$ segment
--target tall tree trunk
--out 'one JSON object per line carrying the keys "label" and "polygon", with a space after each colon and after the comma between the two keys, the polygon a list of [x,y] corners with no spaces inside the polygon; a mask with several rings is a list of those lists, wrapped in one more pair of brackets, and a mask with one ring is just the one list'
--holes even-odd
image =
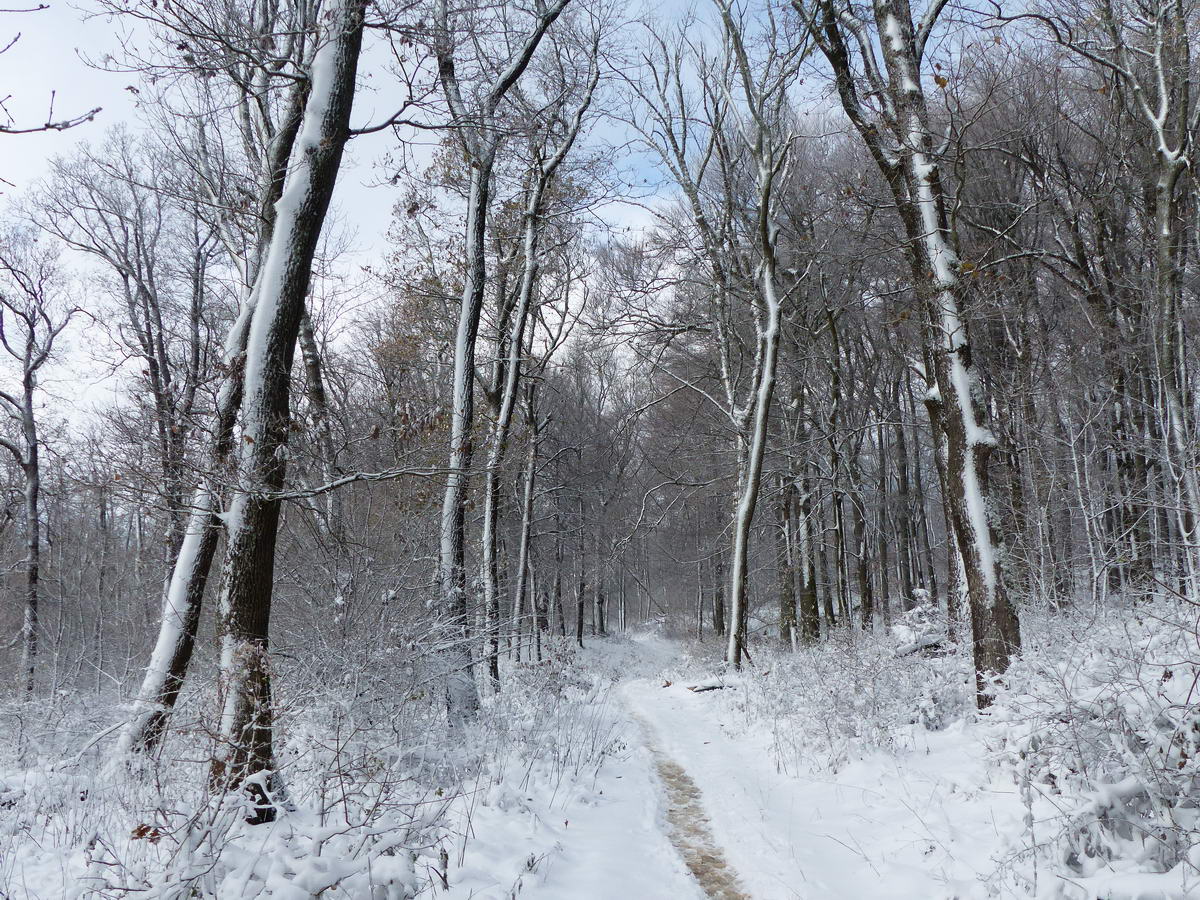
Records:
{"label": "tall tree trunk", "polygon": [[877,545],[878,558],[877,563],[880,590],[879,603],[885,625],[890,624],[890,583],[888,570],[890,545],[888,537],[889,531],[888,511],[889,483],[887,460],[890,456],[885,445],[885,430],[882,422],[877,429],[878,478]]}
{"label": "tall tree trunk", "polygon": [[1158,356],[1161,372],[1160,379],[1166,414],[1163,428],[1167,446],[1166,458],[1178,501],[1176,520],[1181,544],[1185,549],[1185,578],[1188,585],[1187,595],[1194,598],[1200,595],[1200,463],[1196,449],[1197,431],[1193,398],[1185,361],[1187,357],[1185,316],[1182,307],[1182,259],[1186,251],[1188,234],[1180,210],[1179,185],[1188,161],[1178,155],[1167,156],[1159,149],[1160,175],[1155,187],[1156,262],[1155,285],[1157,304],[1160,313]]}
{"label": "tall tree trunk", "polygon": [[731,555],[730,606],[730,630],[726,659],[735,671],[740,669],[748,622],[747,572],[750,535],[760,490],[761,474],[766,448],[771,403],[775,385],[777,359],[780,340],[780,302],[777,295],[774,250],[775,233],[770,223],[770,183],[760,171],[760,241],[763,245],[764,257],[760,271],[761,296],[765,306],[766,319],[758,334],[756,385],[753,400],[750,430],[739,480],[740,495],[734,517],[734,537]]}
{"label": "tall tree trunk", "polygon": [[442,508],[439,575],[440,590],[438,616],[442,632],[441,649],[448,718],[453,725],[474,718],[479,708],[478,692],[473,673],[465,573],[465,529],[468,480],[473,451],[471,431],[474,414],[473,386],[475,363],[475,346],[484,295],[486,266],[484,241],[495,149],[491,148],[471,169],[468,197],[466,255],[467,268],[455,341],[451,415],[449,471]]}
{"label": "tall tree trunk", "polygon": [[798,641],[797,629],[796,562],[797,549],[792,536],[793,528],[791,512],[793,505],[794,484],[786,474],[781,480],[780,496],[776,504],[776,569],[780,601],[779,618],[779,638],[783,646],[794,649]]}
{"label": "tall tree trunk", "polygon": [[476,105],[466,106],[455,55],[459,13],[443,0],[435,6],[437,72],[470,168],[464,249],[466,267],[455,337],[448,474],[442,509],[436,611],[442,632],[440,650],[449,722],[455,726],[475,718],[479,707],[479,695],[473,672],[465,570],[465,527],[469,472],[473,456],[474,383],[476,341],[486,286],[487,268],[485,240],[495,158],[505,129],[496,119],[500,103],[522,76],[544,36],[570,0],[554,0],[550,6],[539,6],[529,32],[515,43],[515,50],[490,85],[484,85]]}
{"label": "tall tree trunk", "polygon": [[[193,495],[187,523],[164,587],[158,637],[134,705],[134,713],[118,740],[120,756],[132,751],[151,751],[159,745],[185,679],[193,652],[202,603],[222,529],[220,483],[227,473],[237,415],[243,397],[244,361],[251,320],[258,296],[256,284],[248,287],[242,307],[226,338],[222,356],[224,374],[218,392],[207,469]],[[294,86],[289,99],[289,109],[269,149],[267,167],[269,176],[263,190],[259,252],[265,253],[274,230],[277,203],[283,190],[284,176],[297,137],[310,87],[307,82]]]}
{"label": "tall tree trunk", "polygon": [[[305,370],[308,396],[322,471],[322,476],[326,483],[331,483],[342,474],[334,441],[322,361],[309,311],[306,306],[302,314],[299,335],[299,341]],[[324,529],[332,540],[335,550],[339,552],[343,548],[345,527],[341,505],[341,492],[329,489],[325,494]]]}
{"label": "tall tree trunk", "polygon": [[812,513],[811,498],[811,486],[806,477],[802,483],[799,501],[799,513],[797,517],[798,550],[800,559],[801,588],[799,597],[801,639],[807,644],[815,643],[820,638],[820,613],[817,582],[816,551],[811,522]]}
{"label": "tall tree trunk", "polygon": [[853,521],[853,530],[856,552],[856,570],[860,603],[861,623],[864,631],[871,631],[875,611],[873,589],[868,555],[867,522],[865,503],[861,494],[855,490],[850,496]]}
{"label": "tall tree trunk", "polygon": [[897,561],[901,595],[901,608],[906,612],[914,607],[914,590],[915,586],[912,567],[911,532],[912,501],[910,488],[908,446],[904,430],[906,426],[902,423],[896,427],[896,450],[899,512],[896,525],[899,538]]}
{"label": "tall tree trunk", "polygon": [[21,634],[21,687],[26,697],[31,696],[35,687],[37,658],[39,646],[39,590],[41,559],[41,525],[40,510],[41,488],[40,448],[33,403],[36,380],[34,371],[26,371],[24,378],[23,404],[21,422],[24,444],[24,510],[26,546],[25,571],[25,598]]}
{"label": "tall tree trunk", "polygon": [[512,612],[512,620],[518,634],[520,633],[526,599],[529,572],[537,456],[539,437],[537,424],[533,419],[536,414],[533,409],[532,383],[527,390],[527,401],[529,405],[530,431],[523,476],[522,512],[517,571],[513,595]]}
{"label": "tall tree trunk", "polygon": [[714,572],[713,611],[713,628],[717,636],[722,637],[726,635],[726,614],[724,568],[724,563],[722,557],[718,556],[715,563]]}
{"label": "tall tree trunk", "polygon": [[579,517],[577,555],[579,569],[576,596],[575,634],[577,644],[581,649],[584,645],[583,639],[584,629],[584,611],[587,588],[586,569],[586,557],[584,533],[584,506],[582,497],[580,497],[578,507]]}
{"label": "tall tree trunk", "polygon": [[556,498],[555,505],[555,535],[553,604],[558,624],[559,637],[566,638],[566,624],[563,593],[563,541],[558,503]]}
{"label": "tall tree trunk", "polygon": [[[1000,543],[990,508],[988,464],[996,440],[985,425],[983,395],[971,350],[967,325],[961,314],[965,292],[957,256],[949,240],[949,228],[939,168],[931,152],[932,141],[914,45],[890,40],[884,42],[884,58],[900,86],[896,93],[906,148],[900,160],[909,203],[906,221],[912,254],[914,283],[926,309],[926,341],[935,396],[931,401],[947,443],[947,481],[942,487],[950,494],[954,528],[964,565],[969,597],[978,703],[985,707],[990,701],[984,689],[987,673],[1004,673],[1021,644],[1018,617],[1005,588],[998,559]],[[912,25],[904,26],[893,10],[880,17],[883,31],[891,36],[893,29],[911,41]]]}
{"label": "tall tree trunk", "polygon": [[273,760],[271,695],[268,645],[275,553],[290,426],[290,374],[317,244],[335,185],[349,128],[366,6],[365,0],[344,0],[333,10],[311,65],[312,84],[291,168],[277,208],[277,219],[257,284],[258,298],[250,323],[241,409],[242,444],[239,456],[239,483],[226,516],[227,538],[220,603],[222,713],[210,778],[217,787],[243,789],[255,807],[247,819],[253,823],[273,820],[276,811],[272,794],[281,788]]}

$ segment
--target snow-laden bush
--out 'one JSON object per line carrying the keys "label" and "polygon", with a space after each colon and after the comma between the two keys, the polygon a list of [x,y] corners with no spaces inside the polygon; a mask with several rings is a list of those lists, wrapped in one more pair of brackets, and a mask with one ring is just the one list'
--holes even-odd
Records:
{"label": "snow-laden bush", "polygon": [[1036,623],[1026,619],[1027,649],[1012,671],[991,715],[995,745],[1006,756],[1027,805],[1026,831],[1011,857],[1003,878],[1008,890],[1050,898],[1180,898],[1200,892],[1200,666],[1196,610],[1186,604],[1159,600],[1128,608],[1078,612]]}
{"label": "snow-laden bush", "polygon": [[[503,810],[525,802],[526,794],[566,800],[574,783],[588,780],[618,747],[609,705],[611,674],[584,672],[570,647],[553,642],[541,664],[505,663],[503,691],[486,697],[477,723],[464,730],[447,730],[438,686],[417,657],[395,654],[395,665],[348,666],[331,678],[329,660],[313,657],[294,664],[276,677],[276,758],[288,794],[275,823],[249,827],[242,795],[212,796],[206,784],[211,741],[205,727],[216,705],[209,689],[185,695],[161,754],[128,767],[111,761],[112,735],[92,742],[121,722],[122,708],[90,698],[59,698],[52,707],[34,701],[0,708],[0,719],[19,740],[0,742],[0,898],[218,898],[250,896],[402,900],[430,894],[458,876],[486,808]],[[523,850],[514,847],[516,871],[529,870]]]}
{"label": "snow-laden bush", "polygon": [[[89,698],[58,718],[54,730],[31,734],[0,774],[0,896],[15,898],[103,897],[204,898],[255,896],[376,898],[398,900],[415,896],[428,879],[416,870],[419,851],[433,844],[444,806],[417,766],[394,751],[422,740],[420,706],[407,704],[412,725],[403,731],[359,727],[344,710],[321,696],[279,703],[277,760],[289,794],[276,823],[248,827],[242,795],[214,796],[206,786],[210,744],[206,731],[196,725],[214,705],[208,692],[186,698],[159,756],[121,761],[111,757],[113,738],[79,744],[92,729],[100,736],[111,728],[95,728],[97,707],[111,724],[120,725],[123,709]],[[41,704],[29,702],[18,712],[35,716]]]}
{"label": "snow-laden bush", "polygon": [[748,721],[769,724],[775,763],[781,770],[795,772],[822,770],[832,771],[875,750],[903,750],[914,728],[940,729],[970,707],[970,664],[960,649],[946,642],[933,616],[920,608],[906,615],[892,631],[867,634],[837,630],[818,645],[798,648],[797,652],[761,649],[755,655],[755,666],[726,701],[735,703]]}

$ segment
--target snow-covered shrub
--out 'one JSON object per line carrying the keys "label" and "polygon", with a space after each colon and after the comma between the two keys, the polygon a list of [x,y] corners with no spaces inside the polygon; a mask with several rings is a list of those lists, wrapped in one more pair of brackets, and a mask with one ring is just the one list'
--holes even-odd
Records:
{"label": "snow-covered shrub", "polygon": [[[274,824],[247,826],[241,795],[214,796],[206,786],[215,696],[202,671],[182,697],[161,753],[127,767],[109,758],[125,710],[114,699],[76,696],[0,707],[0,781],[0,898],[108,897],[213,898],[252,896],[402,900],[434,893],[445,880],[470,882],[463,861],[499,858],[490,850],[472,851],[473,843],[488,841],[486,822],[502,830],[529,805],[531,817],[568,802],[622,746],[610,691],[621,671],[621,640],[611,640],[612,664],[594,652],[584,665],[568,642],[547,639],[540,663],[503,661],[503,690],[485,693],[478,721],[467,729],[447,730],[440,690],[419,635],[390,634],[373,646],[355,648],[348,642],[314,646],[305,654],[279,653],[275,682],[276,760],[288,795]],[[513,845],[513,872],[530,872],[528,848]]]}
{"label": "snow-covered shrub", "polygon": [[1196,609],[1159,599],[1130,608],[1076,613],[1024,629],[1042,644],[1030,646],[1012,670],[992,714],[996,746],[1007,758],[1028,806],[1026,832],[1005,873],[1008,887],[1045,897],[1093,898],[1182,897],[1187,890],[1200,890],[1200,669]]}
{"label": "snow-covered shrub", "polygon": [[746,677],[738,681],[730,699],[748,720],[769,722],[776,765],[785,771],[833,770],[876,749],[903,750],[914,728],[939,729],[964,712],[970,701],[970,665],[959,649],[941,642],[935,652],[912,647],[914,635],[932,635],[932,624],[920,620],[921,613],[914,613],[911,620],[894,634],[835,632],[820,644],[791,651],[760,650]]}
{"label": "snow-covered shrub", "polygon": [[[69,709],[47,717],[39,728],[26,728],[22,745],[6,743],[0,783],[0,896],[15,898],[106,897],[216,898],[236,896],[410,898],[429,882],[427,874],[417,869],[421,852],[434,845],[445,807],[419,765],[396,751],[426,740],[419,704],[405,703],[408,726],[399,731],[381,708],[379,721],[363,725],[351,703],[340,705],[317,693],[302,702],[284,687],[278,712],[278,763],[291,800],[271,826],[247,826],[241,795],[213,796],[207,788],[209,738],[200,726],[213,703],[208,690],[186,696],[159,756],[122,763],[110,757],[114,728],[122,723],[123,708],[94,698],[77,698]],[[32,702],[3,709],[5,720],[36,717],[43,704]]]}

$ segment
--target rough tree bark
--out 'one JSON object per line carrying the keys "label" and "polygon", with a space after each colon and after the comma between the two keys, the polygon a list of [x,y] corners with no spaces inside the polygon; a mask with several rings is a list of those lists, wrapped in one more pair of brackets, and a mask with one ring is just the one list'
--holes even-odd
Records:
{"label": "rough tree bark", "polygon": [[[903,225],[913,286],[923,311],[927,407],[945,441],[945,476],[942,486],[950,502],[954,530],[964,561],[970,602],[978,704],[990,702],[985,690],[988,673],[1003,673],[1020,647],[1019,622],[1004,585],[998,560],[1000,544],[989,509],[988,461],[996,440],[986,426],[983,390],[974,361],[963,309],[968,293],[955,248],[920,74],[925,45],[946,4],[933,2],[916,25],[907,0],[880,0],[874,6],[874,37],[856,11],[829,0],[817,0],[811,6],[792,0],[833,70],[841,103],[891,189]],[[859,79],[881,101],[876,109],[863,102]]]}
{"label": "rough tree bark", "polygon": [[273,766],[272,713],[268,645],[275,554],[290,421],[290,375],[316,247],[333,192],[349,130],[366,5],[365,0],[343,0],[330,10],[311,64],[311,86],[287,181],[276,207],[276,222],[257,284],[257,300],[249,328],[240,419],[239,481],[226,514],[227,536],[220,602],[222,712],[211,773],[212,782],[221,788],[243,787],[255,806],[248,820],[260,823],[274,818],[273,794],[280,786]]}

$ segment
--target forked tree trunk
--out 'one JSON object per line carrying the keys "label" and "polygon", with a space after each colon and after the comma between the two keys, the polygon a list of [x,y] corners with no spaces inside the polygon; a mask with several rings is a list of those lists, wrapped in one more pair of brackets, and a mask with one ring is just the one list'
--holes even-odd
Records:
{"label": "forked tree trunk", "polygon": [[342,0],[329,17],[311,65],[312,85],[287,182],[277,206],[277,219],[257,284],[258,297],[249,328],[241,409],[242,443],[239,456],[239,482],[226,515],[227,537],[220,602],[221,666],[219,687],[222,705],[217,748],[211,768],[211,782],[220,789],[243,788],[255,807],[247,821],[262,822],[275,818],[274,793],[281,789],[273,758],[271,692],[268,645],[275,554],[290,421],[290,374],[317,244],[336,182],[349,127],[366,5],[365,0]]}
{"label": "forked tree trunk", "polygon": [[[194,490],[186,527],[165,585],[157,640],[134,705],[134,713],[117,742],[121,757],[132,751],[153,751],[161,742],[192,658],[203,599],[222,529],[220,485],[228,467],[237,415],[242,399],[245,354],[251,318],[257,301],[257,290],[252,286],[227,336],[222,357],[225,374],[218,390],[212,444],[208,453],[208,467],[200,485]],[[293,88],[287,115],[270,148],[266,184],[263,190],[263,225],[257,246],[265,253],[275,223],[275,207],[283,188],[283,176],[296,139],[309,87],[305,84]]]}

